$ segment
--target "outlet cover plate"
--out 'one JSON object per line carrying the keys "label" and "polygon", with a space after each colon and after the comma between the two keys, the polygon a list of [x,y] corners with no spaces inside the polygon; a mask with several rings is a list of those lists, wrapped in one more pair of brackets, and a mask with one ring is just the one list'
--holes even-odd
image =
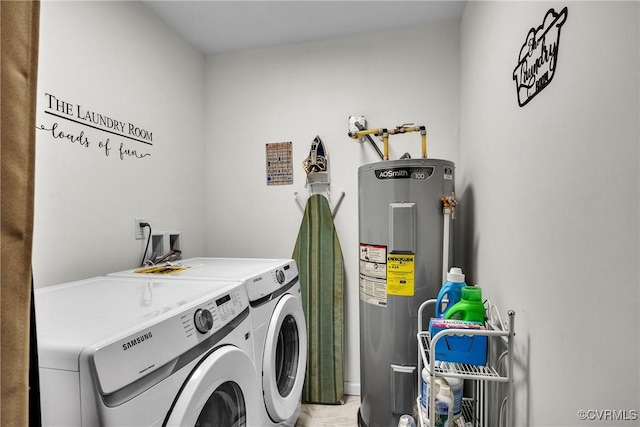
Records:
{"label": "outlet cover plate", "polygon": [[145,238],[144,229],[145,228],[140,226],[141,223],[145,223],[148,222],[144,219],[140,218],[135,218],[135,238],[136,240],[140,240]]}

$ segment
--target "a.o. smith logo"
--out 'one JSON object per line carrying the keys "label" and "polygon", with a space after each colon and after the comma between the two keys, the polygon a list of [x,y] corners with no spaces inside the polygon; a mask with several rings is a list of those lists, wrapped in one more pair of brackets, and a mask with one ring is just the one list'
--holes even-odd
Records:
{"label": "a.o. smith logo", "polygon": [[535,28],[531,28],[521,49],[518,63],[513,72],[513,80],[515,80],[519,106],[523,107],[545,88],[553,79],[556,69],[559,47],[561,26],[566,22],[568,11],[566,6],[559,14],[553,9],[548,10],[543,20],[543,24]]}
{"label": "a.o. smith logo", "polygon": [[429,178],[433,174],[434,168],[432,167],[421,167],[419,168],[409,167],[407,168],[398,168],[380,169],[374,171],[376,178],[381,180],[392,179],[411,179],[424,180]]}
{"label": "a.o. smith logo", "polygon": [[122,344],[123,351],[125,351],[143,342],[152,338],[152,334],[153,333],[149,332],[148,333],[141,335]]}

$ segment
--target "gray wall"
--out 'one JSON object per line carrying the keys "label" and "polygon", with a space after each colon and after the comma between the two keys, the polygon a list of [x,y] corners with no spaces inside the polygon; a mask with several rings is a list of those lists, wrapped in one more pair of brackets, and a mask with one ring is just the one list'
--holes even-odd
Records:
{"label": "gray wall", "polygon": [[637,421],[612,421],[597,418],[591,423],[579,420],[578,410],[625,410],[629,419],[639,408],[639,206],[639,10],[637,2],[568,2],[568,17],[561,30],[556,70],[551,84],[522,108],[518,107],[513,73],[529,28],[541,25],[546,11],[561,4],[539,2],[469,2],[461,24],[461,132],[459,182],[463,218],[466,268],[473,282],[481,285],[491,299],[505,309],[516,310],[516,426],[637,425]]}
{"label": "gray wall", "polygon": [[[331,206],[335,206],[342,191],[345,197],[336,214],[335,221],[344,256],[346,273],[345,308],[346,328],[345,376],[347,393],[359,393],[358,288],[358,244],[357,171],[359,166],[381,160],[368,143],[359,143],[347,136],[349,115],[365,115],[371,128],[392,127],[408,122],[427,126],[430,157],[458,161],[459,24],[455,22],[303,44],[207,57],[207,103],[207,255],[229,256],[291,257],[303,211],[295,200],[294,191],[305,201],[310,194],[302,164],[316,135],[321,137],[329,153],[331,187],[329,193]],[[294,185],[266,186],[265,143],[293,141]],[[390,158],[396,159],[406,152],[417,158],[421,153],[420,135],[414,133],[390,137]]]}
{"label": "gray wall", "polygon": [[[71,281],[138,266],[143,255],[145,240],[134,240],[134,218],[141,217],[148,220],[155,231],[181,230],[186,257],[200,255],[205,251],[205,228],[204,135],[204,57],[184,41],[138,2],[42,2],[38,83],[37,125],[50,129],[57,123],[56,134],[63,133],[89,140],[88,148],[65,138],[55,138],[50,131],[36,130],[36,167],[33,266],[35,286],[43,286]],[[152,146],[89,127],[92,123],[84,119],[89,111],[126,123],[124,134],[129,137],[129,124],[142,128],[152,133]],[[45,93],[71,105],[70,114],[61,113]],[[152,154],[139,159],[128,155],[120,159],[120,145],[141,155]],[[108,138],[110,151],[100,147]]]}

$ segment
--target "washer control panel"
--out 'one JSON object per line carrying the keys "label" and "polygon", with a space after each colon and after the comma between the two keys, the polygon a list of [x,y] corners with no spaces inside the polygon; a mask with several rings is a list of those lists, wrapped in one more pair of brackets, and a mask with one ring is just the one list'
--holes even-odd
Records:
{"label": "washer control panel", "polygon": [[242,292],[240,288],[208,301],[204,304],[198,307],[193,311],[186,312],[182,314],[181,318],[187,338],[193,335],[206,334],[212,331],[215,332],[221,328],[240,313],[248,306],[247,301],[246,292]]}
{"label": "washer control panel", "polygon": [[205,309],[197,309],[194,315],[194,323],[197,331],[204,334],[211,330],[213,326],[213,316],[209,310]]}
{"label": "washer control panel", "polygon": [[[123,334],[86,349],[91,353],[102,394],[109,394],[158,369],[186,352],[222,329],[248,309],[249,303],[245,287],[238,282],[230,282],[226,290],[211,291],[209,295],[190,301],[184,301],[156,310],[150,322],[144,322],[134,331],[130,330]],[[210,288],[210,284],[203,282],[194,282],[182,286],[196,286],[201,284]],[[246,323],[247,330],[250,330],[250,323]]]}

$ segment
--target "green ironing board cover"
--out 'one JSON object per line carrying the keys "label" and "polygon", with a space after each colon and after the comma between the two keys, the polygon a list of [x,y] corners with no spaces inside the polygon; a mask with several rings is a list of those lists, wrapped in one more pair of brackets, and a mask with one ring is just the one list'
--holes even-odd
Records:
{"label": "green ironing board cover", "polygon": [[299,272],[303,306],[306,322],[308,349],[305,379],[301,400],[306,403],[315,403],[334,404],[343,403],[344,389],[343,357],[344,351],[344,323],[343,294],[344,272],[343,256],[328,202],[323,195],[315,194],[308,199],[292,258],[296,261]]}

